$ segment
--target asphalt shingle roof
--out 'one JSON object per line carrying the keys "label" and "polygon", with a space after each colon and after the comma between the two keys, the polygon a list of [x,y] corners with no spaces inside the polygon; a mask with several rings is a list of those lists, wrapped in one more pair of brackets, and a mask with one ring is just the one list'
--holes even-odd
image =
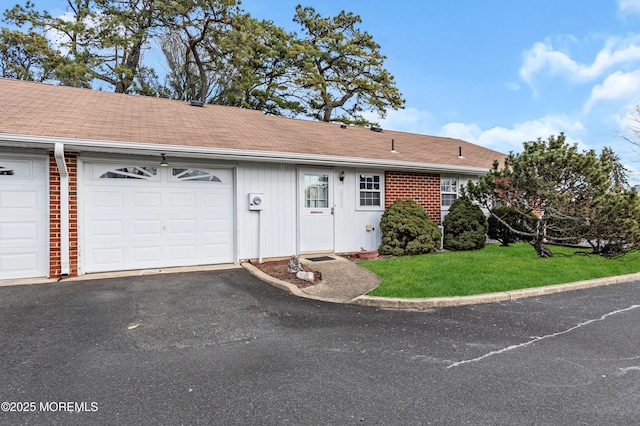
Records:
{"label": "asphalt shingle roof", "polygon": [[[490,168],[495,159],[502,159],[506,155],[462,140],[392,131],[375,132],[368,128],[350,126],[343,129],[338,124],[269,116],[253,110],[213,105],[194,107],[187,102],[149,97],[127,95],[0,78],[0,133],[99,141],[126,142],[174,146],[273,152],[414,163],[442,164],[452,166]],[[396,154],[391,152],[392,139],[395,143]],[[458,157],[460,146],[464,158]]]}

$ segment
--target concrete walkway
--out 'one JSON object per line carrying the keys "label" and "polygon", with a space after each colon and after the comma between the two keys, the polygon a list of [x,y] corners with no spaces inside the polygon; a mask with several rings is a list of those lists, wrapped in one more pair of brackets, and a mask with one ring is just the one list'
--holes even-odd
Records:
{"label": "concrete walkway", "polygon": [[571,283],[494,293],[466,296],[409,299],[384,297],[366,296],[368,292],[376,288],[380,282],[380,277],[356,263],[335,255],[331,255],[332,260],[313,262],[307,259],[314,256],[300,256],[301,263],[313,270],[322,272],[323,279],[320,283],[301,289],[295,285],[272,277],[264,273],[249,263],[241,264],[244,268],[260,279],[276,287],[295,295],[302,297],[336,303],[343,303],[387,309],[402,309],[421,310],[477,304],[503,302],[522,298],[546,295],[557,293],[640,280],[640,273],[589,280]]}

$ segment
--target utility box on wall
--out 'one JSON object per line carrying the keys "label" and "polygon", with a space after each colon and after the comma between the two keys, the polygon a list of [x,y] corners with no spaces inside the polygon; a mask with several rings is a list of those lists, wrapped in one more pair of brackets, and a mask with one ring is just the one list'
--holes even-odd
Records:
{"label": "utility box on wall", "polygon": [[257,211],[262,210],[263,210],[264,204],[264,193],[249,193],[249,210]]}

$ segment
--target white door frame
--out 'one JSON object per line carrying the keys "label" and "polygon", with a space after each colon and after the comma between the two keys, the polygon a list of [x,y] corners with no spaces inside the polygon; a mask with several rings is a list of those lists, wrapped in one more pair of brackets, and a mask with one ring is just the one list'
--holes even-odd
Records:
{"label": "white door frame", "polygon": [[[297,202],[298,230],[298,253],[335,252],[335,217],[334,213],[335,205],[334,197],[335,175],[334,169],[330,167],[325,168],[315,167],[300,167],[298,171]],[[326,178],[327,187],[326,198],[318,192],[312,195],[313,201],[305,195],[305,176],[317,176],[321,179]]]}

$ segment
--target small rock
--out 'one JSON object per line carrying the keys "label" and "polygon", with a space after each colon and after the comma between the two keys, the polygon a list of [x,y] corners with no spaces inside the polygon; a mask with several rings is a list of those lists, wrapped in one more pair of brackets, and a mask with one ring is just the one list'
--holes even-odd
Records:
{"label": "small rock", "polygon": [[312,272],[299,271],[296,273],[296,277],[299,279],[304,280],[310,282],[314,282],[315,276],[316,275]]}

